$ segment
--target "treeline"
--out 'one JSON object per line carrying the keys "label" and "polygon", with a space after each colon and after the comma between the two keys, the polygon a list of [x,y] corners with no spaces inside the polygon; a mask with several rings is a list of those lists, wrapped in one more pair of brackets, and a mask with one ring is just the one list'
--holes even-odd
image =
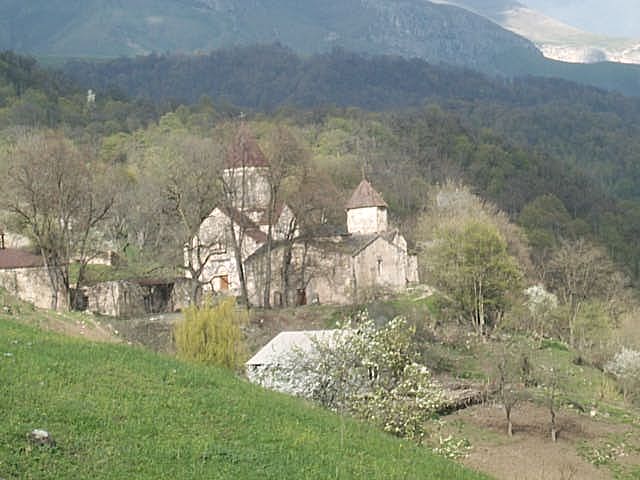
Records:
{"label": "treeline", "polygon": [[265,111],[288,105],[310,108],[327,105],[352,106],[370,110],[394,109],[423,104],[426,98],[478,101],[497,101],[510,105],[531,105],[559,101],[586,105],[590,108],[626,112],[636,115],[640,113],[640,99],[632,101],[603,90],[563,80],[538,77],[508,78],[492,78],[472,70],[443,64],[435,65],[417,58],[410,59],[391,55],[369,55],[351,52],[338,48],[329,53],[301,57],[288,48],[275,44],[223,49],[200,55],[151,55],[97,62],[87,61],[69,61],[63,67],[64,73],[80,84],[103,91],[117,89],[134,98],[145,98],[160,103],[173,99],[182,103],[195,103],[204,94],[217,101],[224,99],[237,106]]}

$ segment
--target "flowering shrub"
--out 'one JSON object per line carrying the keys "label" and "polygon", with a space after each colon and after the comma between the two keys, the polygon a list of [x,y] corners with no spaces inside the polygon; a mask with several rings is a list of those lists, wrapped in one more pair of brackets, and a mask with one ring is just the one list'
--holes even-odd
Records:
{"label": "flowering shrub", "polygon": [[382,328],[377,328],[365,311],[339,327],[329,339],[313,339],[313,352],[295,350],[289,358],[283,360],[277,369],[264,372],[263,385],[288,383],[289,391],[335,411],[347,413],[374,423],[390,433],[420,441],[425,433],[425,423],[443,403],[444,397],[441,387],[433,381],[427,368],[417,363],[418,355],[413,344],[414,329],[401,317],[395,318]]}
{"label": "flowering shrub", "polygon": [[437,454],[453,460],[465,457],[471,449],[471,445],[468,439],[464,438],[456,438],[449,434],[447,437],[440,437],[438,445],[432,448],[432,451]]}
{"label": "flowering shrub", "polygon": [[538,284],[525,289],[524,293],[526,297],[525,306],[529,313],[529,330],[541,340],[546,336],[553,327],[553,314],[558,307],[558,300],[556,295],[547,291],[543,285]]}
{"label": "flowering shrub", "polygon": [[442,404],[444,400],[442,389],[432,381],[430,371],[424,366],[416,363],[412,363],[405,366],[398,382],[392,389],[386,389],[381,385],[377,385],[374,391],[369,395],[365,395],[361,401],[355,403],[354,408],[356,414],[380,426],[386,431],[395,435],[421,441],[425,434],[425,423],[432,418],[434,413]]}
{"label": "flowering shrub", "polygon": [[605,370],[615,376],[621,385],[624,397],[627,398],[630,392],[637,392],[640,385],[640,351],[624,348],[620,352],[615,355],[613,360],[605,365]]}

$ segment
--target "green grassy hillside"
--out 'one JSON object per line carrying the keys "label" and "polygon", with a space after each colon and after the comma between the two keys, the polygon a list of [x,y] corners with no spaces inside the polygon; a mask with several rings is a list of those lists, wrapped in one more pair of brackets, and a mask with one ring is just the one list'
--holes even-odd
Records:
{"label": "green grassy hillside", "polygon": [[[0,477],[4,479],[124,479],[255,478],[302,479],[348,478],[379,479],[468,479],[485,478],[441,458],[433,456],[424,449],[381,433],[363,425],[311,407],[296,399],[264,391],[218,369],[190,365],[132,348],[74,340],[21,325],[6,317],[0,320]],[[31,446],[26,435],[35,427],[50,431],[57,443],[55,448]]]}

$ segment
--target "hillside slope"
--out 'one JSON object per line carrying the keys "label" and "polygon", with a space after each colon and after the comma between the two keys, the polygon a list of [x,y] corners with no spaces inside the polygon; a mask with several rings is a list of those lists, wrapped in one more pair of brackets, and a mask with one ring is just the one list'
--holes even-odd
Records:
{"label": "hillside slope", "polygon": [[[429,453],[413,444],[390,437],[364,425],[348,420],[342,424],[338,416],[306,405],[295,399],[267,392],[218,369],[189,365],[129,347],[90,343],[41,332],[5,318],[0,319],[0,474],[3,479],[123,479],[196,478],[281,479],[285,478],[458,479],[479,479],[484,477]],[[58,443],[54,449],[31,446],[25,435],[35,428],[46,428]]]}

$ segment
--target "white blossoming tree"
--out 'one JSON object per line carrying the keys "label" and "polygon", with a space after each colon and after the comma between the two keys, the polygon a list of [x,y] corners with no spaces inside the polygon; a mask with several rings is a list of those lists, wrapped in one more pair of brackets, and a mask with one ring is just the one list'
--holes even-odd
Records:
{"label": "white blossoming tree", "polygon": [[638,392],[640,389],[640,351],[624,348],[614,356],[613,360],[605,365],[605,370],[615,376],[620,384],[625,400],[628,400],[632,392]]}
{"label": "white blossoming tree", "polygon": [[418,354],[413,345],[414,330],[402,317],[397,317],[381,328],[377,327],[364,311],[337,329],[331,337],[321,340],[313,339],[313,351],[293,351],[291,357],[281,362],[278,369],[265,372],[264,384],[281,384],[288,381],[290,391],[340,413],[347,413],[374,423],[390,433],[418,441],[423,439],[427,422],[444,402],[443,390],[432,378],[429,370],[418,362]]}
{"label": "white blossoming tree", "polygon": [[534,335],[541,341],[544,339],[545,335],[549,333],[553,319],[553,314],[558,307],[558,303],[557,296],[547,291],[543,285],[539,284],[525,289],[524,292],[526,299],[525,305],[530,315],[531,322],[530,327]]}

